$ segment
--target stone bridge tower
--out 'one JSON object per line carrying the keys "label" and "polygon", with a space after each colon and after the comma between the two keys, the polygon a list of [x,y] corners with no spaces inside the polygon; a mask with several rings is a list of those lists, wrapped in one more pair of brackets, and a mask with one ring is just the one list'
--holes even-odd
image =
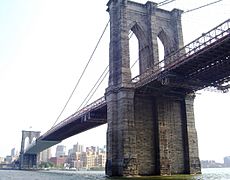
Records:
{"label": "stone bridge tower", "polygon": [[28,145],[30,145],[40,136],[40,132],[38,131],[24,131],[23,129],[22,134],[22,136],[21,147],[19,161],[19,168],[22,169],[29,169],[36,168],[37,164],[37,154],[26,154],[25,151],[26,151],[25,147],[26,143],[26,138],[28,141]]}
{"label": "stone bridge tower", "polygon": [[109,64],[110,70],[109,81],[109,85],[106,90],[107,112],[108,125],[107,136],[107,160],[106,173],[108,176],[151,175],[186,174],[200,173],[200,163],[198,155],[198,148],[196,131],[194,122],[193,107],[193,102],[194,96],[171,94],[154,94],[154,92],[148,94],[136,92],[131,81],[131,76],[129,52],[129,31],[131,30],[136,36],[138,40],[139,50],[139,65],[141,74],[154,65],[159,61],[157,37],[161,40],[164,47],[165,56],[175,51],[184,46],[183,41],[181,22],[181,10],[176,9],[169,11],[157,8],[157,3],[149,2],[142,4],[125,0],[110,0],[107,5],[110,18],[110,49]]}

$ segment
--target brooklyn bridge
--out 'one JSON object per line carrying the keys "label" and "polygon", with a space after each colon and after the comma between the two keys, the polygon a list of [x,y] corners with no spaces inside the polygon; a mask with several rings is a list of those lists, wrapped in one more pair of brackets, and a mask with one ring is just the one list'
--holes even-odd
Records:
{"label": "brooklyn bridge", "polygon": [[[111,176],[160,175],[183,174],[197,174],[201,172],[198,150],[197,134],[195,126],[193,105],[196,91],[210,87],[226,93],[230,87],[228,83],[230,79],[230,19],[223,22],[188,44],[184,46],[181,21],[182,10],[176,9],[169,11],[160,8],[157,3],[149,1],[145,4],[124,0],[110,0],[107,4],[110,22],[109,75],[109,84],[105,91],[105,95],[94,102],[86,106],[54,126],[42,135],[38,132],[30,131],[23,131],[20,158],[20,169],[27,169],[36,167],[38,153],[72,136],[107,123],[107,152],[106,175]],[[129,36],[130,32],[134,33],[138,39],[139,51],[139,75],[133,78],[131,77],[129,44]],[[157,38],[161,40],[164,47],[164,59],[160,62]],[[30,140],[30,146],[25,150],[25,140],[28,136]]]}

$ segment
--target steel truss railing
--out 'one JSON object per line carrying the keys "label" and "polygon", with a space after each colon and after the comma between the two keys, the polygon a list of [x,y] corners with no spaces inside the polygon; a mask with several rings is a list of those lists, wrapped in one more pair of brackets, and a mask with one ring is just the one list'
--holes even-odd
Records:
{"label": "steel truss railing", "polygon": [[[133,78],[132,81],[135,85],[136,88],[142,86],[146,84],[154,77],[156,78],[159,73],[172,67],[183,61],[186,58],[194,54],[198,51],[215,42],[225,36],[230,34],[230,19],[229,19],[224,22],[206,33],[204,33],[198,38],[193,41],[182,48],[173,53],[168,56],[163,60],[159,62],[145,72]],[[97,100],[78,111],[59,123],[53,127],[40,137],[39,139],[46,136],[47,135],[61,127],[73,121],[77,118],[94,109],[106,104],[106,102],[105,97],[102,97]]]}
{"label": "steel truss railing", "polygon": [[184,60],[188,57],[194,54],[200,50],[206,47],[224,37],[230,34],[230,19],[229,19],[224,22],[206,33],[204,33],[199,37],[193,41],[182,48],[171,54],[161,61],[156,64],[145,72],[133,78],[132,81],[135,85],[136,88],[142,86],[146,84],[154,78],[155,77],[156,79],[158,74],[164,70],[168,70],[172,67],[175,66]]}
{"label": "steel truss railing", "polygon": [[76,112],[56,125],[54,126],[44,134],[41,136],[44,137],[52,132],[65,125],[66,124],[70,123],[71,122],[80,117],[86,113],[91,111],[92,110],[96,108],[98,108],[106,104],[105,98],[104,96],[100,98],[90,104],[86,106],[80,110]]}

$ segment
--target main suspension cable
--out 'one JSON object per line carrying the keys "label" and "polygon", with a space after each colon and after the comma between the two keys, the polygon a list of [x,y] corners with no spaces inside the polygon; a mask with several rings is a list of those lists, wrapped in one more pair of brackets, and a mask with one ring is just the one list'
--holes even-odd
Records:
{"label": "main suspension cable", "polygon": [[99,44],[102,38],[103,37],[108,26],[110,21],[108,21],[98,41],[92,53],[91,54],[89,59],[81,74],[81,75],[76,84],[68,99],[65,104],[57,118],[54,123],[52,127],[51,128],[54,126],[61,116],[66,108],[69,102],[73,95],[81,80],[89,64],[90,63],[95,52],[98,47]]}
{"label": "main suspension cable", "polygon": [[212,5],[216,3],[218,3],[224,0],[218,0],[210,3],[208,3],[206,4],[192,9],[185,11],[183,14],[197,10],[208,6]]}
{"label": "main suspension cable", "polygon": [[171,3],[177,0],[166,0],[164,1],[163,1],[157,4],[158,7]]}

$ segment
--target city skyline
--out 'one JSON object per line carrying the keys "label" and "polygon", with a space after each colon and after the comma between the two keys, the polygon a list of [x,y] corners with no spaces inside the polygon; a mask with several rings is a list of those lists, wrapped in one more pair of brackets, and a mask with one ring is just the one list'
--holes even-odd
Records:
{"label": "city skyline", "polygon": [[[10,151],[12,147],[20,148],[22,130],[37,130],[44,133],[52,126],[66,101],[91,53],[102,31],[108,20],[108,13],[105,11],[107,0],[96,2],[77,2],[70,0],[64,3],[58,0],[32,2],[27,0],[23,3],[19,1],[4,0],[0,2],[0,50],[0,81],[1,85],[0,94],[0,116],[2,129],[0,133],[0,156],[6,156]],[[228,108],[230,100],[230,93],[223,94],[211,92],[199,91],[195,100],[195,120],[197,129],[200,154],[200,159],[210,159],[210,157],[217,161],[223,161],[221,157],[228,156],[230,151],[230,144],[227,143],[230,136],[228,128],[230,127]],[[186,44],[230,17],[230,13],[228,9],[230,5],[228,1],[224,0],[219,3],[182,15],[182,21],[185,45]],[[108,29],[102,42],[93,59],[92,64],[86,74],[70,103],[58,122],[76,111],[84,98],[101,73],[108,64],[109,31]],[[93,129],[70,138],[60,143],[69,146],[73,142],[78,142],[86,145],[104,145],[106,142],[106,124],[100,127]],[[175,7],[185,10],[185,11],[210,2],[206,0],[199,2],[177,0],[174,2],[162,7],[170,10]],[[107,86],[106,80],[100,90],[95,94],[94,100],[102,96]],[[146,1],[140,0],[136,2],[146,3]]]}

